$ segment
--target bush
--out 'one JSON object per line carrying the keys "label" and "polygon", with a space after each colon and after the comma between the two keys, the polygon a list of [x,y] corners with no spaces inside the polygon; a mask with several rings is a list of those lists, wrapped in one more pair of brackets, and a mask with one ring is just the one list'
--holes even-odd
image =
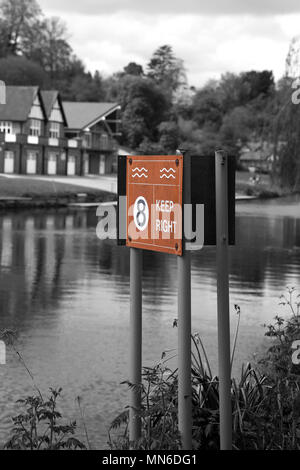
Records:
{"label": "bush", "polygon": [[[299,303],[293,301],[294,289],[290,289],[281,303],[292,308],[292,318],[286,321],[276,316],[274,324],[267,327],[266,335],[273,338],[273,343],[258,365],[253,368],[250,363],[242,367],[240,380],[232,378],[231,387],[233,426],[233,448],[241,450],[300,449],[300,392],[299,373],[291,361],[291,342],[295,339],[300,339],[300,326]],[[128,408],[112,422],[109,434],[109,444],[112,449],[127,449],[131,447],[139,449],[180,449],[180,438],[177,417],[177,399],[178,383],[177,370],[172,371],[166,367],[165,353],[160,362],[154,368],[146,368],[143,372],[141,417],[142,425],[142,438],[137,442],[129,443],[128,426]],[[199,335],[192,335],[193,352],[192,360],[193,449],[198,450],[210,450],[219,449],[219,379],[212,375],[207,356]],[[233,361],[240,320],[240,308],[236,305],[238,320],[232,355]],[[137,386],[126,382],[131,387]]]}
{"label": "bush", "polygon": [[29,396],[17,402],[24,408],[23,412],[12,418],[14,426],[12,432],[12,436],[4,447],[5,449],[16,450],[37,450],[86,449],[85,445],[73,436],[76,428],[76,421],[66,424],[62,423],[62,416],[57,407],[57,400],[60,396],[62,389],[55,390],[50,388],[50,397],[45,401],[41,395]]}
{"label": "bush", "polygon": [[285,318],[278,315],[275,316],[274,323],[264,326],[268,329],[265,334],[268,337],[273,339],[273,343],[259,363],[269,376],[276,380],[288,380],[292,382],[300,383],[300,365],[295,365],[291,360],[293,342],[300,339],[300,294],[296,295],[295,288],[287,288],[287,293],[280,297],[280,305],[287,310],[289,317]]}

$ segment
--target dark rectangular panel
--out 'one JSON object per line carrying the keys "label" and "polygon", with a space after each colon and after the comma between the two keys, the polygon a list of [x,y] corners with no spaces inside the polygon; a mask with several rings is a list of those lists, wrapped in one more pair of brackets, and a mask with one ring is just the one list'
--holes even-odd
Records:
{"label": "dark rectangular panel", "polygon": [[[191,158],[191,189],[193,209],[193,230],[195,230],[196,214],[196,204],[204,204],[204,245],[208,246],[212,246],[216,245],[216,205],[215,182],[215,159],[214,155],[210,156],[199,156],[193,155]],[[231,156],[228,159],[228,191],[229,241],[230,246],[235,244],[235,158]],[[126,196],[126,156],[123,155],[118,157],[118,196]],[[118,199],[117,214],[117,240],[119,245],[126,245],[126,239],[119,239],[120,233],[126,233],[126,226],[120,228],[119,208],[119,201]],[[125,217],[121,217],[121,220],[126,220],[126,213]]]}
{"label": "dark rectangular panel", "polygon": [[[124,227],[120,228],[120,217],[119,218],[120,207],[119,196],[126,196],[126,161],[127,155],[118,155],[118,190],[117,213],[117,241],[118,245],[126,245],[126,238],[120,240],[120,233],[126,233],[126,226]],[[126,224],[126,214],[122,214],[125,216],[121,218],[122,221],[125,221],[125,226]]]}
{"label": "dark rectangular panel", "polygon": [[[216,208],[215,165],[215,156],[199,156],[193,155],[191,158],[191,177],[193,213],[193,220],[195,224],[195,204],[204,204],[204,245],[216,245]],[[229,245],[235,245],[235,157],[228,157],[228,206],[229,228]]]}

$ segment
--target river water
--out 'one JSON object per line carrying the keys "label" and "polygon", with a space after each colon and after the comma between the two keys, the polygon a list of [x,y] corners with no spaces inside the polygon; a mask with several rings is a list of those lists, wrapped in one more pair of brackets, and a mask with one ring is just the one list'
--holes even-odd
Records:
{"label": "river water", "polygon": [[[80,437],[83,431],[76,399],[80,395],[90,439],[94,448],[106,448],[108,422],[127,404],[127,388],[119,383],[128,378],[129,294],[129,254],[126,248],[117,246],[113,241],[98,241],[95,231],[96,223],[95,210],[79,210],[27,211],[0,214],[0,328],[14,328],[19,332],[18,347],[43,393],[50,387],[63,386],[62,410],[68,419],[77,419]],[[265,341],[263,324],[270,322],[277,313],[284,314],[283,307],[278,306],[280,294],[285,292],[286,286],[300,287],[300,198],[295,197],[261,202],[241,202],[237,204],[236,246],[230,248],[231,329],[233,335],[237,319],[233,304],[238,304],[241,309],[241,323],[233,374],[238,375],[242,363],[252,360]],[[176,354],[177,331],[172,324],[177,315],[176,298],[176,258],[170,255],[145,252],[143,280],[143,364],[149,366],[157,362],[164,350],[174,349]],[[200,333],[215,374],[217,372],[216,327],[216,277],[214,248],[206,248],[192,255],[192,329]],[[7,439],[11,416],[16,410],[15,400],[33,392],[32,381],[14,353],[10,349],[7,353],[7,365],[0,365],[0,443]],[[176,365],[176,358],[171,365]]]}

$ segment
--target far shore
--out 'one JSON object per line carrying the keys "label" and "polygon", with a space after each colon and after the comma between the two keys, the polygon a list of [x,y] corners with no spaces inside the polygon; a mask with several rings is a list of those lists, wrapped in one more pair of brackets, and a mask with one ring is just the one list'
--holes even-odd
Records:
{"label": "far shore", "polygon": [[[11,175],[8,177],[0,175],[0,209],[16,209],[66,207],[71,204],[80,203],[100,203],[115,200],[116,195],[112,192],[101,189],[101,179],[99,179],[99,188],[96,180],[91,179],[91,184],[89,188],[85,180],[81,187],[76,179],[76,184],[72,183],[72,178],[66,183],[67,178],[61,178],[61,182],[57,176],[54,180],[23,176],[15,176]],[[103,183],[103,187],[108,186]]]}
{"label": "far shore", "polygon": [[[113,175],[77,178],[67,177],[40,177],[23,175],[0,175],[0,210],[15,209],[69,207],[88,207],[102,203],[115,201],[117,197],[115,190],[117,185],[117,176]],[[276,188],[272,188],[269,175],[259,175],[259,180],[254,183],[251,178],[251,174],[247,172],[239,172],[236,173],[236,201],[243,201],[276,198],[287,195]]]}

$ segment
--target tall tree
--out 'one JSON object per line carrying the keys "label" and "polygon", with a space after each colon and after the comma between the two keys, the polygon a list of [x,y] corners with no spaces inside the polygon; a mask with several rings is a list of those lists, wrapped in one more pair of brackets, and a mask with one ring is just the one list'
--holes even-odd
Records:
{"label": "tall tree", "polygon": [[286,60],[286,76],[278,82],[273,105],[273,137],[274,147],[273,170],[273,178],[283,186],[295,190],[300,190],[300,136],[299,132],[300,124],[300,108],[298,99],[300,95],[300,37],[292,38]]}
{"label": "tall tree", "polygon": [[15,55],[20,52],[22,52],[22,43],[24,39],[29,33],[36,22],[41,18],[42,12],[36,0],[2,0],[0,4],[1,38],[4,42],[1,46],[1,52],[2,56]]}
{"label": "tall tree", "polygon": [[166,121],[159,124],[158,128],[159,134],[159,145],[161,149],[161,152],[169,154],[175,152],[179,145],[180,141],[179,129],[177,123],[173,121]]}
{"label": "tall tree", "polygon": [[253,132],[255,125],[255,119],[253,115],[251,107],[247,106],[241,106],[235,108],[227,114],[225,115],[220,131],[220,135],[222,144],[226,150],[232,154],[238,155],[241,146],[246,145],[253,137]]}
{"label": "tall tree", "polygon": [[19,57],[9,56],[11,57],[1,58],[0,61],[0,74],[1,78],[7,85],[22,86],[32,86],[49,87],[49,81],[47,75],[41,66],[29,60],[24,57]]}
{"label": "tall tree", "polygon": [[168,45],[163,45],[155,51],[147,66],[148,70],[147,76],[153,79],[157,84],[166,90],[168,90],[172,93],[176,91],[181,86],[186,85],[187,81],[183,61],[175,56],[172,47]]}
{"label": "tall tree", "polygon": [[23,51],[26,56],[40,64],[49,75],[52,82],[57,78],[61,76],[70,68],[70,64],[72,60],[72,49],[67,40],[67,29],[65,23],[57,17],[52,17],[36,22],[30,33],[24,38],[23,45]]}
{"label": "tall tree", "polygon": [[240,105],[241,76],[228,72],[222,75],[217,87],[217,91],[219,95],[222,105],[223,112],[224,114],[234,109],[235,107]]}
{"label": "tall tree", "polygon": [[286,71],[286,76],[291,78],[295,78],[300,77],[300,36],[297,36],[293,37],[290,43],[285,65]]}
{"label": "tall tree", "polygon": [[246,72],[240,74],[240,84],[239,99],[241,105],[246,104],[255,99],[259,97],[268,98],[274,92],[275,86],[273,72],[265,70],[260,72],[256,71],[252,71]]}
{"label": "tall tree", "polygon": [[151,79],[128,75],[121,77],[114,76],[114,81],[111,85],[109,99],[119,102],[123,110],[122,117],[123,144],[127,145],[133,149],[137,149],[145,138],[154,143],[158,138],[158,125],[166,118],[167,108],[167,104],[165,96],[161,89]]}
{"label": "tall tree", "polygon": [[[300,189],[300,135],[299,131],[300,125],[300,108],[299,104],[294,104],[292,98],[293,91],[292,87],[293,79],[286,77],[278,83],[278,89],[273,108],[273,134],[274,150],[273,173],[273,179],[283,187],[299,191]],[[298,92],[300,92],[300,84],[298,84]]]}
{"label": "tall tree", "polygon": [[124,73],[130,75],[139,76],[143,76],[144,74],[143,68],[141,65],[134,62],[130,62],[127,66],[124,67]]}
{"label": "tall tree", "polygon": [[69,80],[65,80],[63,84],[60,81],[61,94],[63,99],[69,101],[82,101],[86,102],[103,101],[105,98],[105,92],[102,77],[97,70],[94,75],[87,73],[82,73],[76,74]]}
{"label": "tall tree", "polygon": [[224,113],[222,103],[221,95],[218,89],[218,83],[214,81],[210,81],[209,83],[196,92],[193,98],[192,105],[192,116],[196,123],[201,127],[205,126],[209,127],[213,130],[218,131],[222,123]]}

